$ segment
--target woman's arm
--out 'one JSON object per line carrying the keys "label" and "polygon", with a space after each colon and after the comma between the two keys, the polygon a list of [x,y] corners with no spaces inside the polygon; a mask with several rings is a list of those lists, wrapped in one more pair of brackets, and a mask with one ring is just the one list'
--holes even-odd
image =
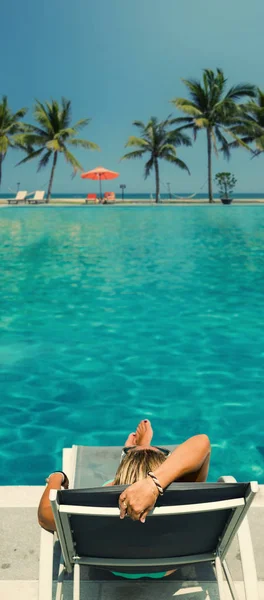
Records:
{"label": "woman's arm", "polygon": [[[177,447],[172,453],[154,472],[160,483],[162,488],[166,488],[169,484],[176,480],[187,481],[205,481],[207,476],[209,465],[211,447],[209,439],[206,435],[202,434],[190,438],[182,444]],[[143,480],[137,482],[125,490],[120,496],[119,502],[120,510],[120,518],[124,518],[128,514],[132,519],[144,522],[148,513],[153,507],[158,496],[158,491],[156,485],[149,476]]]}
{"label": "woman's arm", "polygon": [[168,458],[155,470],[155,474],[163,488],[165,488],[171,483],[176,480],[201,481],[205,481],[208,473],[211,448],[208,436],[204,434],[200,434],[190,438],[176,448]]}
{"label": "woman's arm", "polygon": [[67,478],[65,482],[63,473],[59,472],[56,472],[49,475],[47,486],[41,498],[38,509],[38,519],[40,526],[49,531],[54,532],[56,528],[51,505],[50,503],[49,496],[50,490],[53,489],[59,490],[62,486],[62,482],[64,481],[63,486],[67,490],[69,483]]}

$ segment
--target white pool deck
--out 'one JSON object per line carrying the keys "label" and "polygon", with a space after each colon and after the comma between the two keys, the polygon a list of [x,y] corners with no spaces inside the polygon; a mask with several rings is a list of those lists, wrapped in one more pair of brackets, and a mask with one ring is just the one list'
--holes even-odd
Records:
{"label": "white pool deck", "polygon": [[[8,200],[0,199],[0,208],[25,207],[25,206],[34,209],[41,207],[48,208],[62,206],[83,206],[92,208],[94,207],[101,208],[119,206],[117,207],[142,206],[154,206],[158,207],[165,206],[202,206],[207,205],[212,207],[221,205],[221,199],[215,198],[213,203],[209,204],[209,199],[192,199],[188,198],[168,199],[161,199],[157,204],[154,198],[152,199],[132,199],[127,197],[125,200],[117,199],[113,203],[101,204],[90,202],[87,205],[84,198],[62,198],[51,199],[49,203],[29,204],[27,201],[16,204],[13,203],[9,204]],[[255,199],[245,198],[237,198],[233,200],[232,205],[241,206],[255,206],[264,204],[264,198]]]}
{"label": "white pool deck", "polygon": [[[0,600],[38,600],[38,583],[40,528],[37,521],[37,507],[45,486],[1,486],[0,491]],[[213,570],[205,565],[194,565],[179,569],[168,580],[156,581],[129,581],[118,579],[104,571],[82,568],[81,599],[102,600],[167,600],[171,599],[188,600],[218,600],[218,593]],[[249,520],[254,549],[259,585],[259,600],[264,600],[264,485],[261,485],[259,491],[249,512]],[[235,582],[239,600],[244,600],[244,592],[239,550],[235,539],[227,557],[231,573]],[[92,468],[89,475],[91,480],[94,471],[94,485],[98,485],[98,471],[96,467],[96,460],[91,460]],[[70,600],[71,583],[66,582],[64,600]],[[107,462],[112,463],[111,449],[107,448]],[[99,452],[99,459],[103,455]]]}

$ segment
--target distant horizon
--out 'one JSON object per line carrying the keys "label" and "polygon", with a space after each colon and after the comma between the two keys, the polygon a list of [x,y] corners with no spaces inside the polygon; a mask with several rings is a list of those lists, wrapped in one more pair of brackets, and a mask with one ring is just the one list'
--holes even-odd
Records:
{"label": "distant horizon", "polygon": [[[125,145],[129,136],[135,133],[132,121],[139,119],[146,123],[153,114],[160,120],[170,115],[182,116],[169,101],[176,97],[185,97],[188,91],[181,78],[201,79],[203,68],[222,68],[227,81],[227,88],[247,81],[264,89],[263,62],[261,47],[264,10],[263,0],[252,0],[249,11],[247,0],[224,0],[220,3],[203,0],[180,4],[172,0],[166,0],[162,3],[151,0],[136,0],[132,3],[116,0],[93,3],[81,0],[75,5],[69,0],[64,0],[63,9],[58,1],[44,11],[41,3],[27,0],[27,12],[31,19],[23,18],[14,9],[14,2],[3,3],[1,13],[2,27],[0,49],[5,57],[1,75],[1,95],[6,93],[11,110],[15,111],[24,106],[29,108],[24,122],[33,122],[32,108],[35,99],[42,101],[53,99],[60,100],[62,95],[72,101],[72,119],[92,118],[81,136],[98,144],[101,149],[100,153],[76,149],[76,157],[86,171],[100,164],[120,173],[119,181],[126,184],[131,193],[148,193],[155,188],[154,175],[144,181],[144,160],[119,162],[125,151]],[[171,182],[171,189],[189,193],[198,193],[207,177],[206,133],[201,130],[192,148],[177,147],[178,157],[188,165],[192,176],[162,160],[160,164],[160,182]],[[264,156],[251,160],[247,150],[238,149],[233,151],[229,164],[220,156],[213,159],[213,175],[219,171],[231,171],[238,181],[237,189],[256,192],[264,186]],[[8,193],[8,188],[16,188],[16,182],[21,181],[20,189],[43,189],[50,176],[51,166],[38,173],[36,160],[15,168],[22,157],[21,151],[9,150],[3,165],[2,193]],[[93,184],[86,186],[76,179],[71,180],[71,167],[59,156],[54,183],[53,192],[58,193],[66,187],[70,194],[98,191]],[[39,37],[40,25],[53,43],[40,43]]]}

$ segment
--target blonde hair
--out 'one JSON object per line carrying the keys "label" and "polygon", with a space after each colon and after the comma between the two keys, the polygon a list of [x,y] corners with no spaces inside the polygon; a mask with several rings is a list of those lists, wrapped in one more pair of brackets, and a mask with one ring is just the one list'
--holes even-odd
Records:
{"label": "blonde hair", "polygon": [[145,449],[131,450],[122,460],[117,470],[113,484],[114,485],[120,485],[131,484],[143,479],[146,477],[148,472],[154,470],[167,459],[166,455],[159,451],[148,448]]}

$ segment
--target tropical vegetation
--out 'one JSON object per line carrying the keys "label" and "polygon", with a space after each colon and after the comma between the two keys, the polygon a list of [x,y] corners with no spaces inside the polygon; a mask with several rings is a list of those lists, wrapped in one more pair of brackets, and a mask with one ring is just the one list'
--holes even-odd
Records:
{"label": "tropical vegetation", "polygon": [[[138,135],[130,136],[125,146],[131,150],[121,158],[127,160],[146,157],[144,175],[146,179],[154,170],[156,187],[156,203],[160,196],[160,161],[164,160],[188,172],[189,168],[185,162],[179,158],[176,150],[178,146],[192,146],[188,132],[192,133],[195,141],[200,130],[205,130],[207,143],[207,156],[208,190],[209,202],[213,202],[212,154],[222,152],[225,158],[230,159],[233,148],[242,147],[250,151],[252,159],[264,152],[264,91],[249,83],[242,83],[228,88],[223,69],[204,69],[202,79],[182,79],[189,93],[187,98],[178,97],[170,102],[185,115],[170,117],[160,121],[154,116],[146,123],[137,120],[133,124],[139,131]],[[2,181],[3,163],[9,149],[21,149],[27,155],[17,164],[21,165],[33,159],[38,159],[38,171],[51,163],[51,167],[47,195],[47,202],[50,198],[59,155],[62,154],[73,170],[73,174],[82,170],[82,166],[71,149],[77,148],[99,150],[98,144],[79,137],[81,130],[89,124],[90,119],[82,119],[72,125],[71,101],[64,98],[59,102],[55,100],[41,102],[37,100],[33,108],[34,124],[29,124],[22,121],[28,109],[22,108],[14,113],[8,103],[7,97],[3,96],[0,102],[0,186]]]}
{"label": "tropical vegetation", "polygon": [[234,175],[229,172],[220,172],[215,175],[215,181],[219,192],[220,198],[224,198],[228,199],[231,198],[234,189],[237,182],[237,180]]}
{"label": "tropical vegetation", "polygon": [[126,147],[136,148],[123,156],[122,160],[141,158],[146,154],[150,156],[145,164],[144,176],[146,180],[153,168],[155,172],[156,190],[156,202],[159,202],[160,190],[160,185],[159,162],[161,159],[165,160],[178,167],[190,173],[186,164],[176,156],[176,147],[182,145],[187,146],[191,146],[191,140],[187,135],[177,129],[172,129],[172,123],[170,115],[167,119],[159,122],[157,118],[152,116],[146,125],[141,121],[134,121],[133,125],[139,129],[141,136],[130,136],[126,144]]}
{"label": "tropical vegetation", "polygon": [[3,162],[9,149],[12,148],[16,148],[20,147],[19,143],[17,139],[17,135],[23,131],[25,127],[25,124],[21,122],[27,111],[27,108],[22,108],[14,113],[12,111],[8,104],[7,96],[3,96],[0,105],[0,187],[2,180],[2,174]]}
{"label": "tropical vegetation", "polygon": [[67,162],[72,166],[74,175],[78,171],[84,170],[75,156],[70,152],[69,147],[93,150],[99,150],[98,145],[85,139],[81,139],[77,137],[80,131],[89,124],[90,119],[82,119],[73,125],[71,123],[71,102],[63,97],[60,103],[54,100],[42,103],[37,100],[34,109],[35,125],[27,125],[26,131],[19,136],[18,140],[21,147],[27,152],[27,156],[17,164],[22,164],[33,159],[40,158],[38,165],[38,171],[47,166],[51,159],[52,164],[47,195],[47,201],[51,200],[50,199],[55,171],[59,154],[62,154]]}
{"label": "tropical vegetation", "polygon": [[[253,157],[258,156],[264,152],[264,92],[257,88],[256,93],[256,97],[245,104],[243,113],[238,123],[232,127],[232,131],[239,139],[239,141],[235,140],[229,144],[230,148],[238,147],[240,145],[240,141],[251,151]],[[253,145],[253,149],[248,146],[249,144]]]}
{"label": "tropical vegetation", "polygon": [[248,83],[235,85],[226,91],[227,80],[224,75],[222,69],[212,70],[206,68],[203,72],[202,81],[194,79],[182,79],[189,92],[189,98],[175,98],[172,102],[176,108],[185,113],[186,117],[175,118],[174,123],[183,124],[179,129],[192,129],[195,140],[199,130],[205,129],[207,138],[207,153],[208,187],[209,202],[213,202],[212,167],[212,149],[217,154],[217,141],[220,145],[222,150],[227,157],[230,155],[228,135],[235,139],[237,145],[243,145],[243,142],[237,134],[235,128],[239,124],[245,109],[243,104],[239,104],[237,101],[243,98],[254,98],[256,94],[256,90],[255,86]]}

